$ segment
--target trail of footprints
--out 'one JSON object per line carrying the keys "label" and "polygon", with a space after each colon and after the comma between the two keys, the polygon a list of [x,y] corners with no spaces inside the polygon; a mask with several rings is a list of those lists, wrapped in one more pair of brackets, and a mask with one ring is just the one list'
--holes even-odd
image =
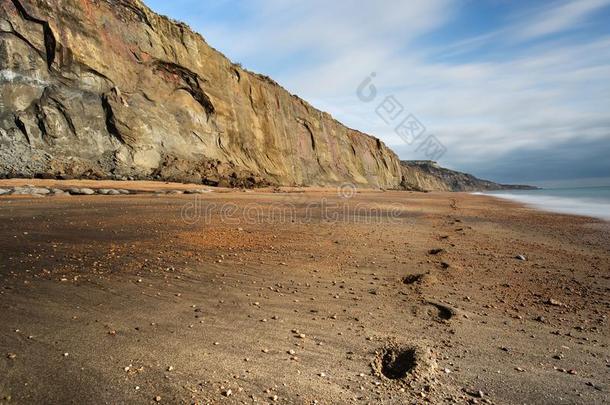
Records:
{"label": "trail of footprints", "polygon": [[[409,345],[398,345],[394,343],[390,345],[380,349],[375,354],[375,358],[371,364],[375,374],[393,381],[412,382],[418,380],[425,381],[432,377],[436,364],[435,360],[426,346],[421,344]],[[459,314],[457,310],[443,303],[424,298],[422,288],[436,283],[437,279],[436,272],[426,272],[428,273],[411,274],[404,276],[400,281],[404,286],[415,287],[414,291],[420,296],[421,302],[412,306],[412,312],[414,316],[429,319],[446,325]],[[442,269],[447,270],[451,265],[440,258],[447,251],[443,248],[434,247],[427,252],[429,256],[434,258],[437,265]],[[452,217],[448,224],[458,236],[464,234],[464,227],[460,226],[456,228],[456,224],[460,224],[461,220]],[[441,235],[438,240],[446,242],[450,239],[450,235]]]}

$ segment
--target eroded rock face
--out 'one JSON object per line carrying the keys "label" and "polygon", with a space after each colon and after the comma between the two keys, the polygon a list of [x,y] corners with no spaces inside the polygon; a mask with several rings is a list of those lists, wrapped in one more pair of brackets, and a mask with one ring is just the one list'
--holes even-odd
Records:
{"label": "eroded rock face", "polygon": [[377,139],[347,128],[282,88],[270,79],[247,71],[232,63],[186,26],[154,14],[140,0],[0,0],[0,174],[6,175],[108,178],[127,177],[200,182],[215,185],[251,186],[268,184],[289,185],[330,185],[347,182],[369,187],[400,188],[402,181],[402,171],[397,156]]}
{"label": "eroded rock face", "polygon": [[499,184],[491,181],[480,179],[472,175],[440,167],[436,162],[430,161],[401,161],[403,181],[402,186],[406,190],[427,191],[438,191],[461,192],[521,189],[536,189],[536,187],[521,185],[509,185]]}

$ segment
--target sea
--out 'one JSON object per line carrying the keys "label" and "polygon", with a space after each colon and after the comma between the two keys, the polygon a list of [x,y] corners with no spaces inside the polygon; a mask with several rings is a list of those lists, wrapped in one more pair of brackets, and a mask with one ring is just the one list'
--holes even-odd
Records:
{"label": "sea", "polygon": [[531,207],[546,211],[592,217],[610,221],[610,186],[602,187],[564,188],[554,188],[535,190],[508,190],[480,193],[481,194],[490,195],[519,202]]}

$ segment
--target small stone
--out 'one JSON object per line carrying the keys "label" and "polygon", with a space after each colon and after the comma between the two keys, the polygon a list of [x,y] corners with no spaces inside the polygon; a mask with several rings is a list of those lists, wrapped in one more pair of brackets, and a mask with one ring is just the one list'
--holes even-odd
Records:
{"label": "small stone", "polygon": [[14,353],[8,353],[7,356],[8,359],[14,359],[18,356]]}
{"label": "small stone", "polygon": [[228,397],[232,395],[232,390],[230,389],[228,389],[222,392],[222,394],[223,396]]}
{"label": "small stone", "polygon": [[546,304],[553,306],[559,306],[557,307],[564,306],[566,305],[564,304],[559,301],[552,298],[550,298],[550,299],[546,301]]}
{"label": "small stone", "polygon": [[22,195],[41,196],[45,195],[50,194],[50,190],[45,188],[31,186],[28,186],[24,187],[15,187],[13,190],[13,194],[18,195]]}
{"label": "small stone", "polygon": [[464,389],[463,391],[470,396],[476,398],[483,398],[484,394],[481,390],[468,390]]}
{"label": "small stone", "polygon": [[51,193],[51,191],[49,189],[45,188],[36,187],[29,190],[33,194],[46,195]]}
{"label": "small stone", "polygon": [[162,400],[161,396],[157,396],[154,398],[155,402],[160,402]]}
{"label": "small stone", "polygon": [[523,255],[517,255],[515,258],[518,260],[523,261],[527,261],[527,258]]}
{"label": "small stone", "polygon": [[203,194],[212,192],[212,190],[206,189],[191,189],[193,190],[188,190],[184,193],[189,194]]}
{"label": "small stone", "polygon": [[95,193],[95,191],[89,188],[71,188],[67,191],[71,194],[74,195],[94,195]]}

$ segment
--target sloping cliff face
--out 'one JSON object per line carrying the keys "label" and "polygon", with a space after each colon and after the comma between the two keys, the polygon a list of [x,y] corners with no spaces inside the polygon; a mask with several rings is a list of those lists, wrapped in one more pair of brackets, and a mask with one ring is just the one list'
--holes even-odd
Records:
{"label": "sloping cliff face", "polygon": [[0,175],[107,178],[127,177],[200,182],[215,185],[249,186],[269,184],[288,185],[329,185],[346,182],[368,187],[397,188],[401,186],[403,170],[396,155],[377,139],[347,128],[286,91],[270,79],[249,72],[232,63],[184,25],[154,14],[140,0],[0,0]]}
{"label": "sloping cliff face", "polygon": [[535,189],[535,187],[520,185],[506,185],[480,179],[468,174],[440,167],[436,162],[428,161],[401,161],[403,180],[403,187],[408,190],[425,191],[445,191],[460,192],[501,190],[520,189]]}

